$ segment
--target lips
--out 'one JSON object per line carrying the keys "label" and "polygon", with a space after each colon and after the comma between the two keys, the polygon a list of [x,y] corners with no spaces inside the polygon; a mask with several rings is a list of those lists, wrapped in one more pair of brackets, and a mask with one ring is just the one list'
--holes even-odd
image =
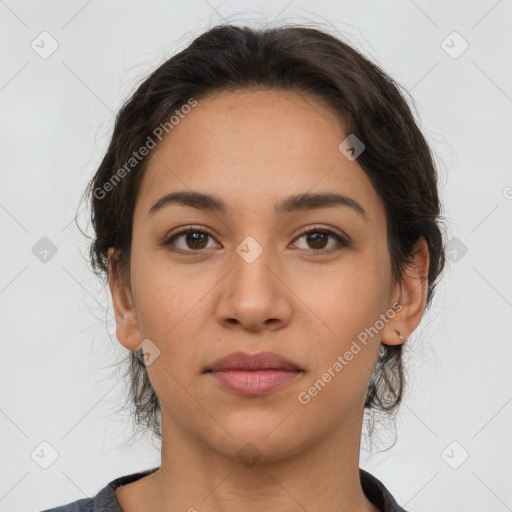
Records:
{"label": "lips", "polygon": [[302,376],[304,372],[297,364],[275,353],[265,352],[253,355],[242,352],[236,352],[213,362],[205,371],[221,388],[231,393],[248,397],[256,397],[267,394]]}
{"label": "lips", "polygon": [[235,352],[222,358],[218,359],[206,368],[205,372],[211,372],[231,370],[244,370],[248,371],[255,370],[276,370],[301,371],[298,365],[286,358],[277,354],[270,352],[262,352],[255,354],[250,354],[243,352]]}

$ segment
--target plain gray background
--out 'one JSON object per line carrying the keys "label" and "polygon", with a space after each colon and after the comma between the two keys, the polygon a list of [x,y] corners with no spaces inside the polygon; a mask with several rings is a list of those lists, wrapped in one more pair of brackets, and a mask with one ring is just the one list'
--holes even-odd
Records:
{"label": "plain gray background", "polygon": [[[116,412],[128,389],[114,365],[127,352],[116,340],[109,295],[85,265],[87,243],[73,222],[81,192],[105,153],[115,114],[143,77],[209,27],[225,21],[255,25],[265,21],[308,24],[334,31],[372,59],[414,95],[421,126],[439,160],[440,188],[450,239],[447,266],[431,310],[411,337],[407,361],[410,379],[397,422],[398,443],[386,453],[364,446],[360,465],[382,480],[403,507],[412,511],[484,512],[512,510],[511,362],[512,286],[511,258],[512,208],[511,140],[512,86],[509,32],[512,20],[511,1],[330,1],[240,2],[211,0],[138,2],[86,0],[61,2],[0,0],[0,48],[1,160],[0,217],[2,232],[0,279],[1,333],[0,462],[0,511],[40,510],[92,495],[114,478],[159,465],[159,453],[148,437],[129,449],[119,446],[132,433],[129,415]],[[57,252],[42,262],[37,253],[47,237]]]}

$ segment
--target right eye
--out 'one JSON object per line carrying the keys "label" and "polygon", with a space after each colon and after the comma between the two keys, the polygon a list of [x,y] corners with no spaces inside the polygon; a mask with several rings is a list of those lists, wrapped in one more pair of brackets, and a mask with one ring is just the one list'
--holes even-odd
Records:
{"label": "right eye", "polygon": [[213,236],[203,230],[195,228],[188,228],[175,233],[164,241],[162,245],[166,247],[171,251],[183,254],[197,253],[207,248],[208,238]]}

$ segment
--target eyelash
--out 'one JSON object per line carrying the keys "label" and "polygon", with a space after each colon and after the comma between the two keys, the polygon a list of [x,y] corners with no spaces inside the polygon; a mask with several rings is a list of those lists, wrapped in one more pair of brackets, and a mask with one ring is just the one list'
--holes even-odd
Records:
{"label": "eyelash", "polygon": [[[348,240],[331,230],[324,228],[312,226],[314,227],[302,230],[296,238],[295,241],[309,234],[323,234],[333,238],[337,241],[338,247],[327,249],[311,249],[309,253],[320,253],[319,255],[331,254],[331,253],[339,251],[343,248],[349,247],[350,243]],[[161,245],[167,248],[171,251],[179,254],[183,254],[189,256],[193,253],[200,253],[205,251],[205,249],[191,250],[185,250],[174,247],[172,247],[173,241],[181,236],[191,233],[197,233],[206,235],[212,238],[214,237],[204,229],[190,227],[172,235],[164,240]]]}

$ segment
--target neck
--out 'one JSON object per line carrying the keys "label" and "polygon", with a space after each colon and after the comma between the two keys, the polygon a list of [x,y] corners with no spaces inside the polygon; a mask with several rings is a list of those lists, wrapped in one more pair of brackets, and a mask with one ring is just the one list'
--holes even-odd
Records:
{"label": "neck", "polygon": [[[242,462],[236,454],[243,444],[233,445],[232,456],[227,456],[200,440],[162,411],[162,460],[159,470],[140,481],[138,491],[123,502],[118,498],[124,510],[175,512],[216,512],[238,510],[249,512],[271,511],[290,512],[300,510],[311,512],[378,512],[377,508],[368,501],[362,489],[359,476],[359,458],[362,406],[360,411],[319,440],[288,454],[279,453],[279,458],[265,455],[273,452],[269,436],[258,442],[265,454],[253,449],[257,455],[254,460],[246,459]],[[250,448],[246,446],[245,450],[250,454]]]}

